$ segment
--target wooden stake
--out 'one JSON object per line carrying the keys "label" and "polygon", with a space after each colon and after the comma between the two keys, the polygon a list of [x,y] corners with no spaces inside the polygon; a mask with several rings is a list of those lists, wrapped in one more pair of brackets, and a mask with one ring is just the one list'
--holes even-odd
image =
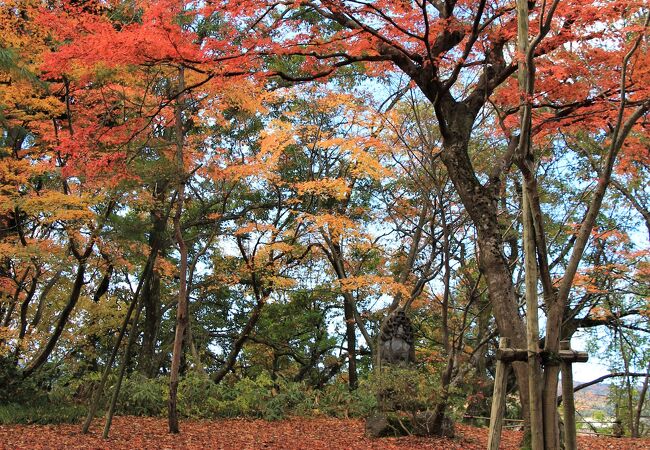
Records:
{"label": "wooden stake", "polygon": [[[488,440],[488,450],[498,450],[499,446],[504,417],[505,409],[507,374],[508,363],[497,359],[492,402]],[[510,343],[510,339],[506,337],[500,337],[499,349],[509,347]]]}
{"label": "wooden stake", "polygon": [[[564,423],[564,440],[565,450],[576,450],[577,446],[576,439],[576,433],[575,410],[573,385],[572,366],[571,362],[562,361],[561,365],[562,381],[562,396]],[[564,340],[560,342],[560,350],[570,350],[570,340]]]}
{"label": "wooden stake", "polygon": [[[542,378],[538,347],[539,337],[537,288],[538,279],[537,274],[536,247],[534,225],[528,192],[529,183],[525,179],[522,195],[522,215],[526,297],[527,344],[528,356],[528,383],[531,444],[532,450],[542,450],[544,446],[544,425],[542,413]],[[525,59],[529,50],[529,9],[527,0],[516,0],[518,33],[517,41],[518,59],[518,78],[520,97],[520,113],[521,121],[518,154],[518,158],[523,158],[531,171],[528,177],[534,177],[533,158],[530,149],[531,106],[529,96],[532,92],[534,67],[528,67]],[[532,65],[532,60],[527,62]]]}

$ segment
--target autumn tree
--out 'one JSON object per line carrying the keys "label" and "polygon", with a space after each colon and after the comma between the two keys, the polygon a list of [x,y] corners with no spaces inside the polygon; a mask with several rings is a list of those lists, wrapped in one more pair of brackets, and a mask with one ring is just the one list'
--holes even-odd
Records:
{"label": "autumn tree", "polygon": [[[285,48],[284,53],[309,63],[300,65],[293,71],[280,69],[276,73],[285,80],[298,81],[317,79],[332,73],[338,68],[362,61],[375,73],[388,68],[387,63],[401,70],[420,88],[435,110],[443,142],[441,157],[478,231],[481,251],[481,268],[488,282],[493,308],[501,333],[523,348],[525,341],[524,327],[519,317],[510,271],[502,251],[502,240],[493,206],[505,173],[517,159],[517,130],[510,132],[511,143],[498,164],[480,178],[469,159],[468,146],[476,118],[485,111],[491,97],[497,93],[502,100],[518,67],[514,41],[516,21],[514,4],[480,2],[476,5],[454,2],[411,4],[375,2],[337,2],[304,2],[297,5],[260,4],[242,5],[240,10],[250,18],[251,25],[260,35],[268,35]],[[557,58],[569,64],[566,53],[586,58],[597,58],[608,67],[631,59],[630,46],[624,44],[612,49],[593,51],[591,24],[614,22],[622,13],[631,14],[640,6],[633,2],[628,5],[612,2],[605,5],[572,5],[569,1],[535,5],[531,9],[534,42],[529,57],[537,62],[538,74],[548,70],[549,76],[536,79],[543,93],[538,106],[552,105],[550,114],[539,124],[565,122],[594,109],[610,114],[616,124],[616,114],[625,114],[625,100],[616,103],[617,95],[625,95],[629,80],[624,74],[613,82],[602,79],[604,89],[597,92],[572,88],[570,100],[557,87],[558,77],[553,76]],[[543,283],[552,315],[561,314],[570,290],[574,269],[581,257],[586,240],[582,237],[560,289],[559,301],[550,301],[555,294],[543,272],[545,250],[541,241],[538,246]],[[614,147],[619,148],[632,127],[648,108],[644,95],[637,91],[641,103],[628,118],[618,121],[613,142]],[[311,25],[311,35],[281,32],[290,29],[309,11],[323,19]],[[600,32],[598,37],[618,40],[627,29],[625,24]],[[516,364],[523,405],[528,405],[524,368]],[[552,352],[557,340],[557,319],[552,319],[547,350]],[[583,228],[586,233],[594,224],[588,219]],[[537,239],[543,240],[538,219]],[[595,214],[600,200],[596,200],[591,212]]]}

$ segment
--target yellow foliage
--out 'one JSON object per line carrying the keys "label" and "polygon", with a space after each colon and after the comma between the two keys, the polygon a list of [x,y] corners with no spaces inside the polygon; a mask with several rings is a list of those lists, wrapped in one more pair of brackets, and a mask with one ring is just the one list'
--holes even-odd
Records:
{"label": "yellow foliage", "polygon": [[294,279],[282,276],[269,276],[265,277],[266,281],[272,286],[276,289],[288,289],[293,287],[296,285],[296,281]]}
{"label": "yellow foliage", "polygon": [[0,326],[0,357],[9,355],[12,349],[8,344],[11,340],[15,340],[18,336],[18,330]]}
{"label": "yellow foliage", "polygon": [[337,200],[344,200],[350,194],[350,188],[344,179],[337,178],[325,178],[316,180],[297,183],[294,185],[299,195],[309,194],[325,198],[330,197],[334,198]]}
{"label": "yellow foliage", "polygon": [[90,206],[94,200],[90,195],[67,195],[61,192],[52,190],[42,190],[38,195],[22,198],[16,202],[20,209],[31,215],[45,215],[44,221],[50,223],[59,220],[65,221],[74,220],[89,220],[94,217],[94,213],[90,210]]}
{"label": "yellow foliage", "polygon": [[359,289],[375,291],[378,294],[388,295],[393,297],[400,296],[407,299],[410,294],[410,288],[407,286],[397,282],[392,277],[372,275],[361,275],[357,276],[349,277],[339,280],[339,283],[343,292],[350,292]]}
{"label": "yellow foliage", "polygon": [[345,233],[349,237],[353,237],[358,235],[358,224],[354,221],[343,215],[329,214],[312,214],[304,213],[297,219],[300,222],[309,224],[309,228],[311,232],[325,231],[329,233],[334,237],[340,236]]}
{"label": "yellow foliage", "polygon": [[269,231],[274,231],[277,229],[273,225],[254,222],[250,222],[235,230],[233,234],[237,236],[241,236],[250,233],[254,232],[263,233]]}

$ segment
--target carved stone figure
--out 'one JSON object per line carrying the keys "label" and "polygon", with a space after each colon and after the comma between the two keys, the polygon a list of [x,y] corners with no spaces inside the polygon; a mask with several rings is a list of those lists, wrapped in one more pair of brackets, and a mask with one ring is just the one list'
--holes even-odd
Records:
{"label": "carved stone figure", "polygon": [[382,362],[393,363],[415,363],[415,352],[413,330],[410,319],[406,315],[404,311],[400,310],[391,315],[383,328],[380,338],[381,340],[381,358]]}

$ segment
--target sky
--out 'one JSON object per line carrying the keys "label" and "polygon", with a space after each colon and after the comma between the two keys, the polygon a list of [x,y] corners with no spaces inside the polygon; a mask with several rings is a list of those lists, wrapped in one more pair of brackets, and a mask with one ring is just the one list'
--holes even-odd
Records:
{"label": "sky", "polygon": [[[574,382],[587,382],[610,373],[605,361],[601,360],[597,355],[589,354],[589,361],[585,363],[576,363],[572,365]],[[583,337],[578,336],[573,338],[571,342],[572,349],[580,351],[586,351],[586,343]],[[612,380],[606,380],[607,383]]]}

